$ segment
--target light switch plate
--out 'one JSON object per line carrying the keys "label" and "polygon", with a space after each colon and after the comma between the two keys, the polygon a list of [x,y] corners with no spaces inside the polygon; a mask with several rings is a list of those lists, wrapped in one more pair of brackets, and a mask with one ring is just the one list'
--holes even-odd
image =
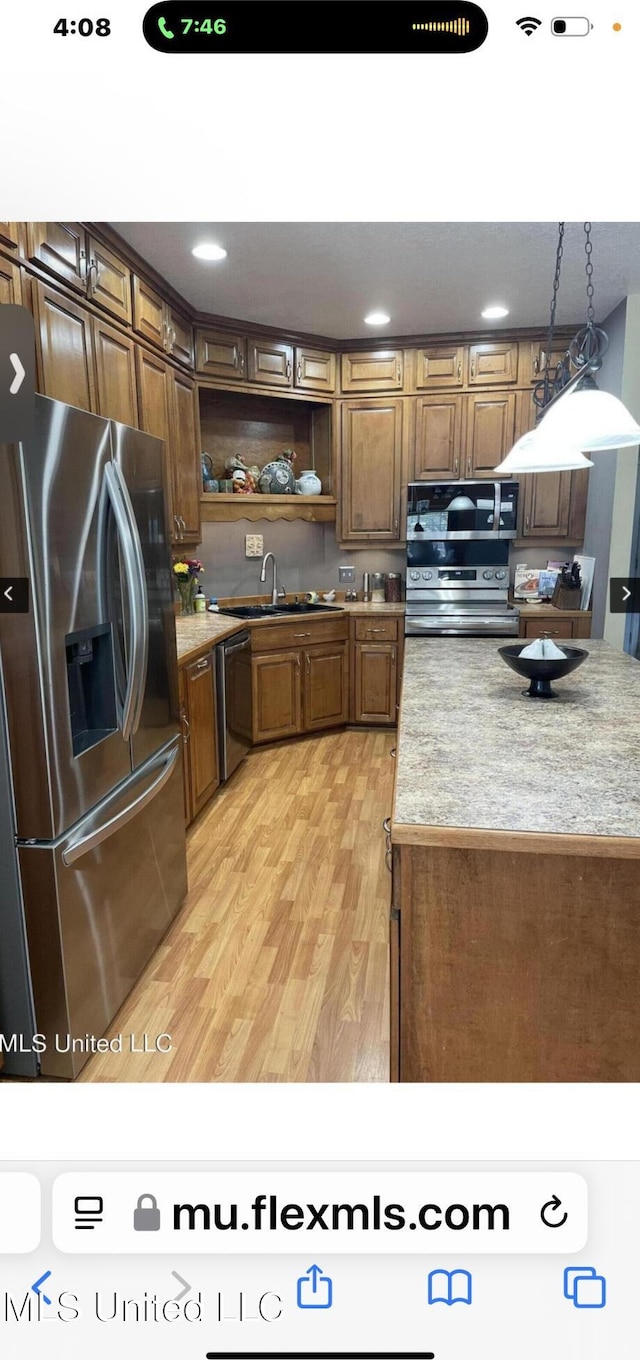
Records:
{"label": "light switch plate", "polygon": [[352,566],[339,566],[339,584],[355,584],[355,568]]}
{"label": "light switch plate", "polygon": [[258,558],[262,557],[264,553],[263,544],[263,536],[256,534],[249,534],[245,536],[245,554],[246,558]]}

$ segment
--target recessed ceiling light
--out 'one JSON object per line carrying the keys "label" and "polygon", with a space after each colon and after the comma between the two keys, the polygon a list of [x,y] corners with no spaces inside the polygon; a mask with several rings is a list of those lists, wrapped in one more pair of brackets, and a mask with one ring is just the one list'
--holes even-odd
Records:
{"label": "recessed ceiling light", "polygon": [[227,251],[216,243],[204,242],[192,248],[192,253],[196,258],[207,261],[216,261],[221,260],[227,256]]}
{"label": "recessed ceiling light", "polygon": [[387,325],[390,321],[390,316],[384,312],[378,311],[373,311],[364,318],[366,324],[374,326]]}
{"label": "recessed ceiling light", "polygon": [[501,305],[493,305],[485,308],[481,314],[483,319],[492,320],[505,318],[509,313],[509,309]]}

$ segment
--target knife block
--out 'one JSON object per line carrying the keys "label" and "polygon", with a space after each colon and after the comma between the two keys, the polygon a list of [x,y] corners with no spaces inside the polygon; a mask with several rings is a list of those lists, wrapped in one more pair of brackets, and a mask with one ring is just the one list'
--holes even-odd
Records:
{"label": "knife block", "polygon": [[555,585],[551,602],[557,609],[576,610],[580,609],[581,590],[579,589],[563,586],[558,578]]}

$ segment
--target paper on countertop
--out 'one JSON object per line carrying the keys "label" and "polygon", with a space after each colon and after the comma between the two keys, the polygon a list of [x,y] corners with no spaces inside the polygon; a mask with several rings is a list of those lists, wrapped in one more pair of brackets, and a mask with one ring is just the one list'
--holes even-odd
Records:
{"label": "paper on countertop", "polygon": [[566,655],[564,651],[558,647],[551,639],[537,639],[521,650],[520,657],[549,660],[550,659],[564,659]]}

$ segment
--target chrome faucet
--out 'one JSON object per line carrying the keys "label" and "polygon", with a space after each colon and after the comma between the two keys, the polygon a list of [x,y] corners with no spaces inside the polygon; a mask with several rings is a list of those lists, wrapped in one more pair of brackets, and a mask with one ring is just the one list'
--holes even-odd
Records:
{"label": "chrome faucet", "polygon": [[260,583],[266,583],[266,568],[269,557],[273,564],[273,579],[271,597],[271,601],[272,605],[276,605],[278,600],[279,594],[284,595],[285,593],[283,588],[278,592],[276,572],[277,571],[275,555],[270,551],[264,556],[260,576]]}

